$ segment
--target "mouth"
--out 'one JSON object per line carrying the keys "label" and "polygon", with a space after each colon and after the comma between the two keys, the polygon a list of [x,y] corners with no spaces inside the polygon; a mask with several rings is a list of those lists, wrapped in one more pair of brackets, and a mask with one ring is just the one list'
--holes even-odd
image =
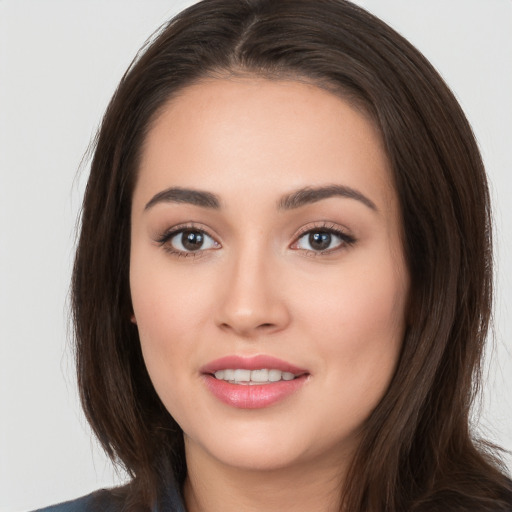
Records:
{"label": "mouth", "polygon": [[233,355],[220,358],[213,361],[204,366],[200,370],[201,373],[211,375],[217,379],[236,384],[266,384],[282,381],[289,381],[302,376],[310,374],[307,370],[296,366],[290,363],[272,356],[264,355],[258,355],[249,357]]}
{"label": "mouth", "polygon": [[213,361],[205,366],[200,370],[207,388],[215,397],[225,404],[239,409],[260,409],[282,401],[297,393],[309,379],[310,373],[306,370],[271,356],[260,355],[251,357],[229,356]]}
{"label": "mouth", "polygon": [[244,369],[227,369],[217,370],[213,375],[216,379],[228,382],[231,384],[246,385],[262,385],[269,384],[281,381],[291,381],[303,375],[277,369],[266,369],[261,369],[252,370]]}

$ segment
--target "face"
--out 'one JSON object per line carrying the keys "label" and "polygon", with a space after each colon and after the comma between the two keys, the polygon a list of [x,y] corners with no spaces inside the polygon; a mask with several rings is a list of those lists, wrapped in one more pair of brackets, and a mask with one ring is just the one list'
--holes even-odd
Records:
{"label": "face", "polygon": [[404,262],[398,203],[385,153],[377,130],[366,116],[335,95],[308,84],[248,79],[206,81],[189,87],[168,103],[148,132],[133,198],[130,281],[134,313],[145,363],[159,397],[184,431],[187,458],[199,456],[224,466],[261,470],[332,462],[350,454],[356,446],[360,428],[385,393],[395,368],[403,336],[408,277]]}

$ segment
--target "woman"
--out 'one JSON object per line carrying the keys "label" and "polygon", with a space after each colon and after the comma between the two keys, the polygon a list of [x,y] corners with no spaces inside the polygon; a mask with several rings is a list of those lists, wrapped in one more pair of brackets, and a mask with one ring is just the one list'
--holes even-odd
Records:
{"label": "woman", "polygon": [[108,454],[126,467],[134,479],[126,488],[100,493],[61,507],[65,510],[240,510],[511,510],[511,486],[488,447],[472,440],[469,419],[490,312],[492,278],[489,203],[484,169],[471,130],[453,95],[427,61],[389,27],[352,4],[339,0],[228,1],[208,0],[189,8],[171,22],[127,71],[105,115],[98,139],[85,198],[73,280],[73,299],[79,383],[86,415]]}

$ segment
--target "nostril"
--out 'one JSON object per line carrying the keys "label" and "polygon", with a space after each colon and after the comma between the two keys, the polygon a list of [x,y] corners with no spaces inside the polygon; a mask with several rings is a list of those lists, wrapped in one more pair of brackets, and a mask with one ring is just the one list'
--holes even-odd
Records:
{"label": "nostril", "polygon": [[[251,327],[239,325],[235,326],[230,324],[224,321],[219,327],[223,330],[227,331],[232,330],[243,332],[251,330]],[[253,327],[254,331],[268,331],[276,328],[276,324],[268,322],[257,325]]]}

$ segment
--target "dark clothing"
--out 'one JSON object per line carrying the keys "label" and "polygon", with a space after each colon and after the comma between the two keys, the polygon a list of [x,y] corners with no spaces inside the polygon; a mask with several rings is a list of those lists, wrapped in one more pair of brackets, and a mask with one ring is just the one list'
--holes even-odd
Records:
{"label": "dark clothing", "polygon": [[[78,499],[39,509],[33,512],[122,512],[124,509],[124,500],[115,489],[111,490],[100,490]],[[176,486],[170,486],[158,506],[154,507],[152,512],[186,512],[186,510],[180,493]]]}
{"label": "dark clothing", "polygon": [[[119,488],[115,489],[109,490],[101,490],[77,499],[37,510],[33,512],[123,512],[125,509],[125,493],[120,493]],[[177,484],[171,484],[167,490],[159,504],[152,509],[152,512],[187,512]],[[506,506],[495,510],[492,506],[478,509],[487,512],[496,510],[496,512],[512,512],[512,495],[507,495],[504,500],[506,503],[510,503],[510,508]],[[445,510],[455,511],[476,512],[475,508],[462,505],[461,507],[457,506],[450,506],[450,508]],[[414,510],[427,510],[429,511],[438,510],[438,506],[431,506],[427,505]]]}

